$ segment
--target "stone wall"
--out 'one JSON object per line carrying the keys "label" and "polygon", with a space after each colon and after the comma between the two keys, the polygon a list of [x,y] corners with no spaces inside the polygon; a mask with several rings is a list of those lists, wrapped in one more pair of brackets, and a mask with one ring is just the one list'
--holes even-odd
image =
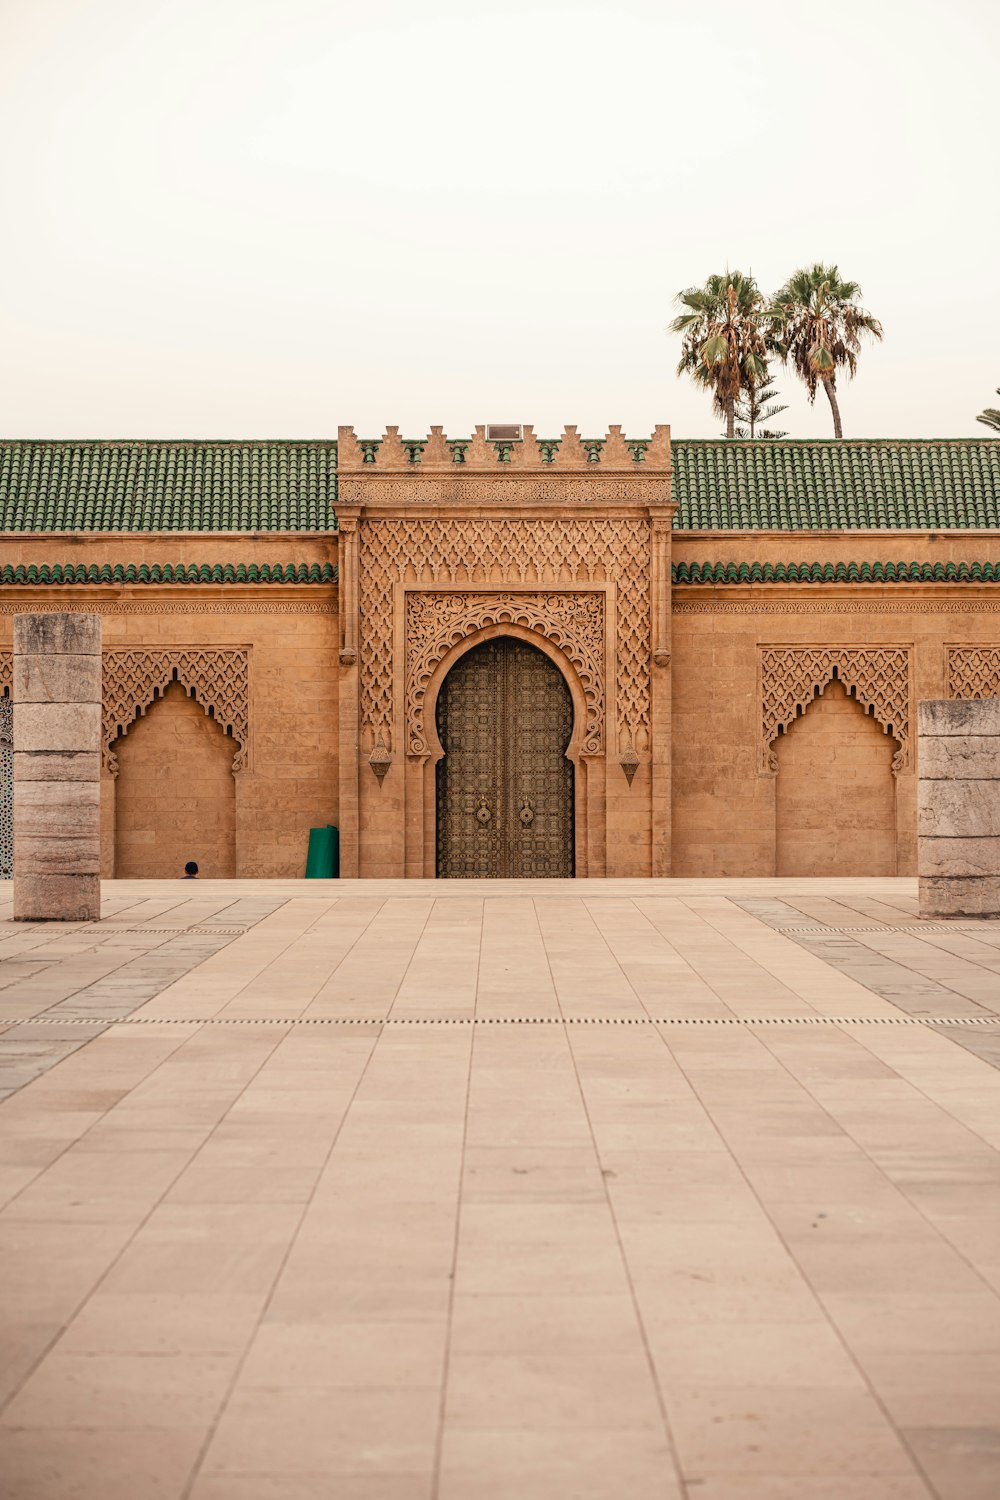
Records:
{"label": "stone wall", "polygon": [[[916,724],[912,722],[917,700],[986,696],[1000,691],[1000,591],[995,584],[895,584],[676,586],[672,614],[660,627],[660,647],[671,666],[659,666],[655,723],[631,785],[608,721],[620,684],[575,669],[591,700],[607,697],[606,759],[581,758],[577,783],[589,789],[576,827],[592,873],[765,876],[796,870],[818,874],[917,873]],[[339,687],[350,679],[358,641],[341,640],[337,586],[0,587],[0,650],[9,668],[12,616],[23,610],[71,609],[101,612],[107,652],[239,651],[248,661],[248,755],[231,775],[236,875],[291,876],[302,874],[309,826],[347,823],[339,799],[347,788],[364,844],[361,873],[423,874],[433,866],[433,802],[422,782],[403,795],[403,777],[433,783],[403,732],[411,683],[403,672],[403,619],[389,642],[398,657],[391,712],[399,718],[389,774],[380,784],[369,767],[373,740],[359,734],[357,705],[338,729]],[[1000,560],[1000,535],[959,531],[939,534],[673,533],[671,544],[677,563],[886,559]],[[6,537],[5,558],[20,563],[336,562],[337,537],[219,535]],[[533,596],[549,586],[600,594],[608,622],[619,583],[605,579],[614,527],[600,520],[594,567],[561,566],[573,540],[561,535],[545,568],[521,575],[516,548],[505,561],[488,540],[477,548],[482,566],[457,580],[473,615],[486,592],[511,580]],[[412,537],[400,536],[383,597],[363,600],[365,618],[389,614],[433,584],[434,597],[456,586],[445,564],[418,580]],[[160,748],[137,745],[164,772],[172,754],[149,683],[112,753],[126,764],[129,737],[149,724]],[[133,814],[115,812],[119,781],[106,769],[102,789],[102,871],[111,877]],[[121,868],[135,874],[161,874],[172,812],[165,805],[157,827],[147,820]],[[471,520],[474,542],[499,506],[491,500],[487,519],[464,508],[448,531],[454,550]],[[414,680],[439,659],[414,652]],[[414,857],[394,862],[402,829]],[[184,712],[208,712],[197,689]],[[638,619],[647,607],[637,593],[631,615]],[[242,746],[231,736],[224,745],[236,757]],[[877,838],[867,834],[877,802]]]}
{"label": "stone wall", "polygon": [[[239,877],[298,877],[304,873],[309,827],[338,823],[337,735],[337,594],[335,585],[287,585],[0,588],[0,652],[9,664],[14,616],[25,609],[92,610],[102,617],[105,653],[135,652],[157,662],[203,650],[242,653],[248,661],[247,746],[226,735],[229,768],[226,799],[233,811],[214,815],[234,822],[234,873]],[[88,563],[109,558],[129,562],[325,562],[336,559],[336,539],[262,538],[97,538],[75,548],[62,536],[17,543],[21,561],[64,562],[70,550]],[[127,740],[152,717],[153,733],[138,742],[150,775],[175,775],[173,736],[155,727],[162,707],[151,675],[144,688],[139,669],[126,733],[106,747],[117,760],[131,757]],[[145,842],[132,843],[124,869],[135,878],[173,873],[176,808],[164,797],[154,826],[144,825]],[[102,875],[116,876],[116,851],[130,814],[117,817],[118,778],[106,767],[102,779]],[[206,716],[206,706],[196,689],[183,712]],[[213,836],[206,863],[215,863],[217,851]],[[224,735],[209,719],[206,725],[217,741]],[[232,763],[245,750],[237,770]]]}
{"label": "stone wall", "polygon": [[[1000,688],[1000,600],[996,589],[840,586],[675,588],[673,600],[673,856],[671,873],[676,876],[774,876],[790,872],[790,843],[797,837],[810,844],[794,858],[799,873],[854,876],[888,872],[885,839],[894,843],[894,873],[903,877],[917,874],[916,702],[920,700],[985,695]],[[863,711],[883,739],[894,807],[894,834],[883,801],[875,849],[861,829],[870,803],[870,760],[878,743],[871,733],[859,739],[855,712],[831,716],[820,705],[832,682],[852,690],[850,708]],[[789,770],[802,786],[827,784],[836,766],[837,812],[829,808],[810,830],[780,783]],[[806,729],[816,712],[824,728],[823,735]],[[769,555],[769,537],[755,547],[756,555]],[[814,555],[826,550],[824,538],[811,540]],[[860,689],[846,682],[844,671],[855,670]],[[906,538],[907,553],[920,554],[914,538]]]}
{"label": "stone wall", "polygon": [[1000,698],[979,700],[925,701],[919,704],[918,862],[920,914],[927,917],[1000,916]]}

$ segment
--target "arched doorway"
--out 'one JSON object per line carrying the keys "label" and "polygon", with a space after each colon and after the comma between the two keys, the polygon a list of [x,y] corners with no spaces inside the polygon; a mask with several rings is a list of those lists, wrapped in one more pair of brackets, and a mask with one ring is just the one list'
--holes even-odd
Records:
{"label": "arched doorway", "polygon": [[444,756],[437,766],[437,876],[445,878],[556,878],[574,875],[574,768],[566,753],[573,730],[573,706],[569,688],[554,663],[541,651],[517,639],[500,636],[471,649],[458,660],[445,679],[437,700],[436,725]]}

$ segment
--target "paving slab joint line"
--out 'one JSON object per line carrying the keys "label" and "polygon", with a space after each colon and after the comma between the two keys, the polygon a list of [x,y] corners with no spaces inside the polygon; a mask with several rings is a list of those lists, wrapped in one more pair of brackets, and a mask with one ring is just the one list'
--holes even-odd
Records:
{"label": "paving slab joint line", "polygon": [[0,1028],[24,1025],[75,1026],[147,1026],[164,1025],[197,1026],[388,1026],[392,1027],[503,1026],[526,1025],[553,1026],[665,1026],[698,1027],[729,1026],[744,1027],[850,1025],[890,1026],[1000,1026],[1000,1014],[977,1016],[822,1016],[744,1017],[617,1017],[587,1016],[453,1017],[331,1016],[309,1017],[247,1016],[182,1017],[174,1016],[63,1016],[55,1015],[0,1017]]}

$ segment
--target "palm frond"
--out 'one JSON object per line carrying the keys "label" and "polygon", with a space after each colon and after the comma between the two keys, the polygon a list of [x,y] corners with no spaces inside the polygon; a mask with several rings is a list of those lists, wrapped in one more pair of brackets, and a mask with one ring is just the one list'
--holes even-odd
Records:
{"label": "palm frond", "polygon": [[858,303],[861,293],[859,283],[843,279],[836,264],[826,265],[818,262],[796,270],[771,298],[767,316],[773,329],[772,351],[784,364],[790,364],[804,384],[809,401],[814,402],[820,384],[824,384],[832,395],[838,371],[844,370],[851,379],[856,372],[863,337],[882,340],[882,324]]}
{"label": "palm frond", "polygon": [[730,421],[733,407],[743,393],[766,382],[772,341],[772,328],[765,299],[752,275],[736,271],[710,275],[702,287],[688,287],[675,297],[675,305],[682,309],[668,327],[682,338],[682,353],[676,372],[689,375],[699,384],[711,388],[714,408]]}

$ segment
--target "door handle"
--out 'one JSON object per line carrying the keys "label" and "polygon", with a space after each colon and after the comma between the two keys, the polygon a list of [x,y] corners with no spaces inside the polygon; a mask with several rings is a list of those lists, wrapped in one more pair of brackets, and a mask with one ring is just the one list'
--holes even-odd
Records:
{"label": "door handle", "polygon": [[488,826],[492,820],[492,811],[489,799],[482,795],[478,800],[475,816],[478,823],[483,827]]}
{"label": "door handle", "polygon": [[522,803],[519,815],[520,821],[523,827],[527,828],[531,826],[534,820],[534,811],[530,799],[525,795],[522,799]]}

